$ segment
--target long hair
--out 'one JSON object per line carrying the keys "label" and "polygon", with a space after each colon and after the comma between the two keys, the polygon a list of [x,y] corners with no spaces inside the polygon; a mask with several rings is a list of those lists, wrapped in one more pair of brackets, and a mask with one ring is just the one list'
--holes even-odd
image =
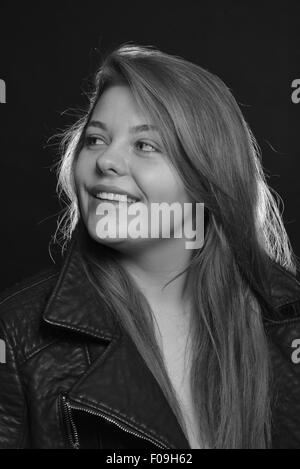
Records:
{"label": "long hair", "polygon": [[[259,147],[236,101],[228,88],[216,75],[180,57],[167,54],[152,47],[124,44],[105,55],[95,76],[87,110],[74,126],[65,132],[62,141],[62,156],[57,165],[59,197],[65,198],[66,209],[59,222],[55,238],[60,234],[64,249],[81,219],[74,178],[74,166],[83,143],[84,132],[98,99],[107,87],[120,81],[128,85],[136,101],[158,127],[167,153],[193,202],[203,202],[205,207],[205,234],[203,247],[194,251],[187,272],[188,284],[191,292],[192,308],[189,338],[190,348],[190,381],[193,403],[202,444],[213,448],[267,448],[271,446],[272,378],[268,345],[263,323],[263,309],[271,307],[270,272],[273,263],[277,263],[295,275],[297,271],[297,262],[284,227],[278,204],[278,194],[269,187],[264,174]],[[122,268],[113,249],[91,241],[82,229],[81,249],[87,277],[130,337],[161,387],[186,436],[187,431],[176,393],[170,381],[155,334],[153,315],[150,306],[130,275]]]}

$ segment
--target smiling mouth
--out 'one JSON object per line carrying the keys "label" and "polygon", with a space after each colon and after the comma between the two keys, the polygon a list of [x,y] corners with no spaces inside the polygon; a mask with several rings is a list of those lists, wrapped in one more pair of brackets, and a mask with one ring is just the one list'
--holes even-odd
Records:
{"label": "smiling mouth", "polygon": [[107,201],[112,202],[132,204],[138,202],[138,199],[135,199],[128,196],[124,194],[120,194],[107,192],[100,192],[96,194],[93,194],[93,197],[97,198],[99,200]]}

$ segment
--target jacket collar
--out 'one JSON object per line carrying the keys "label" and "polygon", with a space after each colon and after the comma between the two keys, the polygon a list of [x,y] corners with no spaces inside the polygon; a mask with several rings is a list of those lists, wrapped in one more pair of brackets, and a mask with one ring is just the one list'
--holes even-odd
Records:
{"label": "jacket collar", "polygon": [[[300,300],[300,283],[297,277],[290,272],[285,269],[279,264],[272,261],[271,266],[271,274],[270,278],[271,282],[271,291],[272,303],[273,309],[277,311],[281,308],[287,306],[296,302]],[[276,319],[271,316],[270,319]],[[285,320],[290,318],[282,318]]]}
{"label": "jacket collar", "polygon": [[[187,440],[159,385],[139,354],[133,343],[126,333],[120,329],[110,313],[107,305],[99,299],[87,278],[83,266],[77,237],[73,237],[71,245],[65,258],[55,287],[44,311],[43,318],[47,323],[92,337],[110,342],[105,351],[89,368],[69,392],[70,399],[79,406],[83,406],[114,419],[137,430],[139,434],[150,435],[153,440],[170,448],[179,448],[186,449],[190,448]],[[288,274],[285,270],[274,263],[274,269],[271,276],[272,282],[271,290],[272,294],[273,308],[266,311],[264,320],[274,322],[280,320],[276,311],[283,306],[300,300],[300,284],[292,274]]]}
{"label": "jacket collar", "polygon": [[[78,245],[78,237],[79,229],[76,229],[66,256],[62,265],[56,285],[46,306],[43,316],[46,322],[52,323],[59,326],[75,330],[94,337],[109,340],[117,337],[119,333],[117,326],[110,313],[107,305],[99,299],[87,278],[84,270],[81,256]],[[272,261],[270,265],[271,271],[270,277],[271,287],[271,305],[268,301],[269,308],[263,310],[263,319],[273,321],[281,318],[277,311],[281,308],[300,301],[300,283],[295,276],[278,264]],[[286,317],[281,320],[290,319]]]}
{"label": "jacket collar", "polygon": [[112,317],[106,304],[100,300],[87,278],[83,265],[82,257],[80,253],[78,237],[73,237],[72,241],[59,273],[58,279],[44,311],[43,318],[45,321],[51,324],[83,333],[97,338],[110,340],[118,337],[120,332]]}

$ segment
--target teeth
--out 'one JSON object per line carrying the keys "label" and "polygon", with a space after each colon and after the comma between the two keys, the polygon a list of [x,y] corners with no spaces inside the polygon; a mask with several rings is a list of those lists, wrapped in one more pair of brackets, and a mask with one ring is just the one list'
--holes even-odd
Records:
{"label": "teeth", "polygon": [[137,201],[127,196],[126,195],[113,193],[100,192],[96,194],[96,196],[97,198],[107,200],[111,200],[123,202],[134,203]]}

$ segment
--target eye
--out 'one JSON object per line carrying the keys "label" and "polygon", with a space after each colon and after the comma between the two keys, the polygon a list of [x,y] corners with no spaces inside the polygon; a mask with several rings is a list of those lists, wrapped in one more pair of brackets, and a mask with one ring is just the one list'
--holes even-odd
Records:
{"label": "eye", "polygon": [[[140,149],[145,152],[157,152],[159,151],[156,147],[149,143],[144,141],[138,141],[136,144],[136,146]],[[143,148],[143,149],[141,148],[142,146]]]}
{"label": "eye", "polygon": [[103,139],[101,137],[97,136],[87,135],[89,136],[86,136],[84,141],[85,145],[86,146],[91,147],[89,146],[101,145],[105,143]]}

